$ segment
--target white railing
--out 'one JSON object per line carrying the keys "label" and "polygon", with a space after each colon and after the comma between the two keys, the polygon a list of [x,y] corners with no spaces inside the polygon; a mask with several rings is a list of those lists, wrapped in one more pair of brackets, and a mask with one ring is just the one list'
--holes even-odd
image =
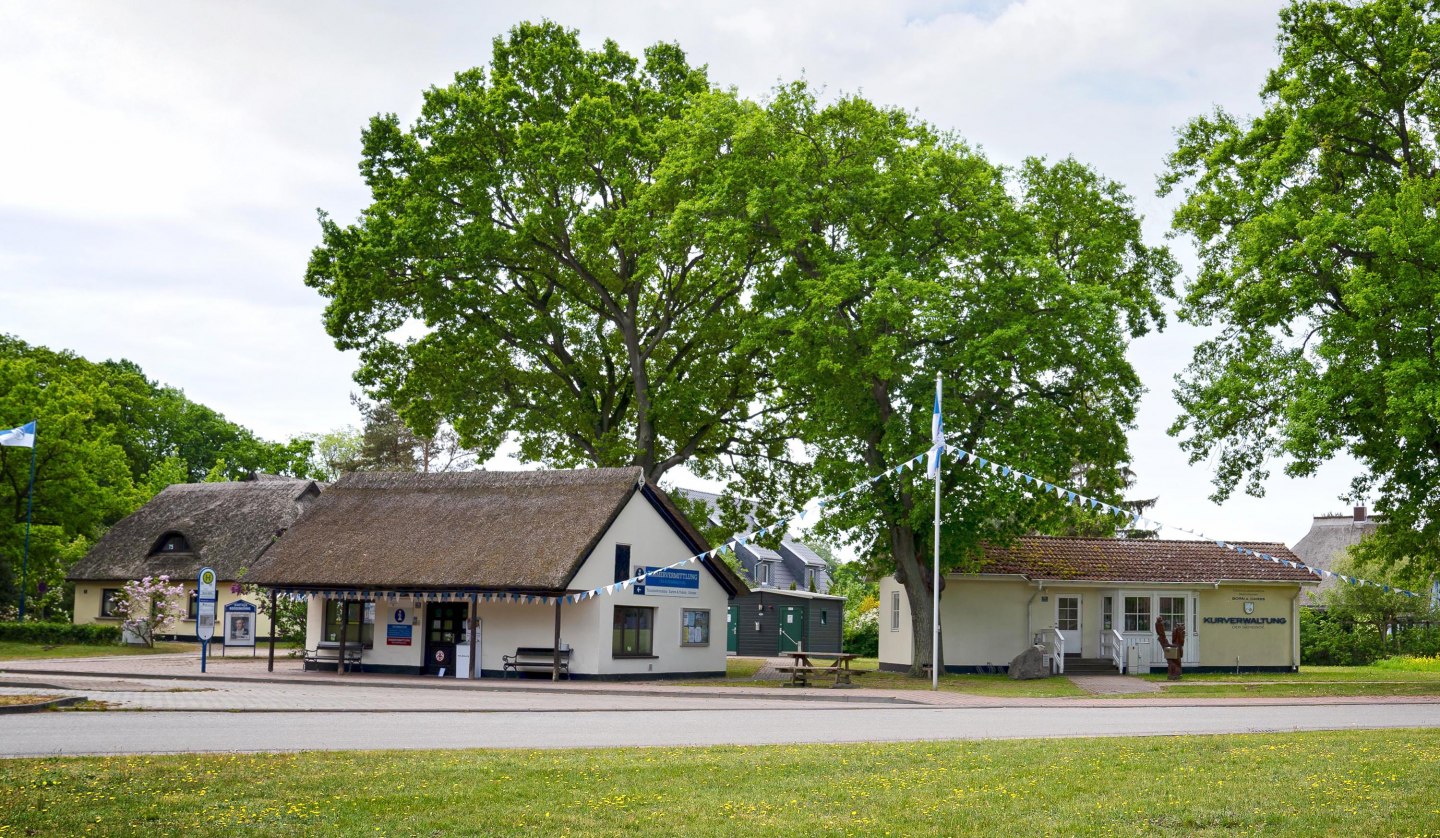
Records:
{"label": "white railing", "polygon": [[1065,639],[1063,633],[1056,629],[1051,629],[1049,633],[1051,637],[1051,666],[1053,674],[1064,674]]}
{"label": "white railing", "polygon": [[1106,647],[1113,663],[1121,674],[1125,674],[1127,658],[1127,642],[1117,629],[1112,629],[1106,634],[1102,635],[1102,652],[1107,651]]}

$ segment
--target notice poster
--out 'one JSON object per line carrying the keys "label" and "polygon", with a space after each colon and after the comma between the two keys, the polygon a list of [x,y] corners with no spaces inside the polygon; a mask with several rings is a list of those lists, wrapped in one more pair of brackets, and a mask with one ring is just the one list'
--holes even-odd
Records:
{"label": "notice poster", "polygon": [[257,609],[253,604],[245,601],[237,601],[224,607],[223,642],[226,647],[254,647],[256,643],[256,625]]}

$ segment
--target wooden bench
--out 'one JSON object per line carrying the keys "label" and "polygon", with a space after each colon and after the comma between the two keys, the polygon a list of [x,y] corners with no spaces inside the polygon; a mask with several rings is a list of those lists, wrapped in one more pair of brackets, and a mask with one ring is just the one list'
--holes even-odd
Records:
{"label": "wooden bench", "polygon": [[[535,671],[554,672],[556,653],[555,648],[527,647],[518,647],[514,655],[502,655],[502,672],[507,678],[509,673],[514,672],[518,675],[523,671]],[[572,649],[563,647],[559,652],[559,672],[569,679],[569,665]]]}
{"label": "wooden bench", "polygon": [[[340,668],[340,648],[338,643],[326,643],[319,644],[315,649],[306,649],[303,658],[305,670],[319,670],[322,664],[335,663],[338,672]],[[363,649],[360,643],[346,644],[344,662],[347,671],[353,671],[360,663]]]}

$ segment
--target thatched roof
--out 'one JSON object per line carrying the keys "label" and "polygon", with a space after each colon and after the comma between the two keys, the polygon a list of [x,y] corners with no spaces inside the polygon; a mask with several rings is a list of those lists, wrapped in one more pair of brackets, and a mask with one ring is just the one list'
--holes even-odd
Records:
{"label": "thatched roof", "polygon": [[[1379,524],[1373,517],[1358,521],[1351,515],[1328,515],[1314,517],[1310,531],[1291,549],[1306,565],[1325,570],[1334,571],[1337,562],[1348,557],[1350,548],[1374,532]],[[1325,577],[1318,590],[1306,592],[1301,604],[1316,605],[1323,601],[1320,595],[1337,584],[1335,577]]]}
{"label": "thatched roof", "polygon": [[[73,581],[130,580],[165,574],[175,578],[194,578],[202,566],[212,566],[222,580],[235,580],[242,569],[251,568],[265,551],[299,518],[305,505],[318,496],[319,490],[314,481],[286,478],[255,481],[179,484],[167,487],[136,512],[116,523],[66,575]],[[170,533],[181,536],[190,549],[162,553],[158,548]]]}
{"label": "thatched roof", "polygon": [[[1182,583],[1213,583],[1223,581],[1275,581],[1319,583],[1318,577],[1309,572],[1229,550],[1209,541],[1028,536],[1020,538],[1007,548],[986,546],[979,572],[986,574],[1019,574],[1031,579],[1071,581]],[[1238,543],[1234,544],[1281,560],[1300,561],[1283,543]]]}
{"label": "thatched roof", "polygon": [[[246,578],[257,583],[280,587],[403,589],[484,588],[494,590],[557,592],[566,590],[570,580],[626,504],[639,491],[695,554],[708,549],[703,539],[660,491],[644,484],[640,468],[596,469],[512,472],[482,471],[439,474],[350,473],[329,487],[307,514]],[[744,587],[721,562],[706,563],[727,588]]]}

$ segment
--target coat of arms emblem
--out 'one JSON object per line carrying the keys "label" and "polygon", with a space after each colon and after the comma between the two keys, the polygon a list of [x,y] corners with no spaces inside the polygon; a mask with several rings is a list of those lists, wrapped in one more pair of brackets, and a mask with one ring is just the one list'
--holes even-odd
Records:
{"label": "coat of arms emblem", "polygon": [[1243,607],[1244,613],[1248,615],[1253,613],[1254,609],[1254,603],[1248,601],[1243,603]]}

